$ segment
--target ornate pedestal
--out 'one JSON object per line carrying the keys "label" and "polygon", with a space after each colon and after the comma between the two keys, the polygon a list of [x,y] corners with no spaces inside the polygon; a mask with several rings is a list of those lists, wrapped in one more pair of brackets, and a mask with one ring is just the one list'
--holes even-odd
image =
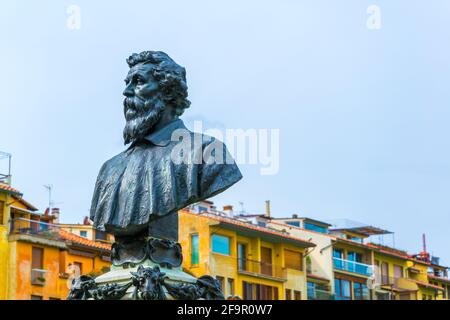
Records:
{"label": "ornate pedestal", "polygon": [[146,240],[134,240],[129,242],[115,243],[112,249],[112,259],[113,265],[110,271],[94,279],[88,276],[83,276],[74,280],[68,299],[75,300],[117,300],[121,299],[130,300],[195,300],[200,299],[213,300],[224,299],[218,281],[210,276],[203,276],[197,279],[181,270],[182,259],[181,246],[171,241],[151,238]]}

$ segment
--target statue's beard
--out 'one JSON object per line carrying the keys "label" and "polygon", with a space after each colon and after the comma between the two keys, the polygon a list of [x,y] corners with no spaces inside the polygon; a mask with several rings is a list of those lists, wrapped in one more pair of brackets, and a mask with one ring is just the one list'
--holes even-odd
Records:
{"label": "statue's beard", "polygon": [[126,124],[123,133],[125,145],[142,139],[149,134],[160,119],[162,114],[165,109],[165,105],[158,95],[157,95],[147,100],[144,100],[137,97],[125,98],[124,103],[124,112],[126,120]]}

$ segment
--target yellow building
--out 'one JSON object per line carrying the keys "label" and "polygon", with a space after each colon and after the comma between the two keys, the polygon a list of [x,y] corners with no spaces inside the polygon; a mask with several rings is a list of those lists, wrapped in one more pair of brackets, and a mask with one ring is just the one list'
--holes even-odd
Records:
{"label": "yellow building", "polygon": [[437,289],[437,300],[450,300],[450,280],[448,277],[448,267],[440,266],[438,262],[434,261],[435,262],[431,262],[428,271],[428,282],[433,285],[443,289]]}
{"label": "yellow building", "polygon": [[53,223],[56,217],[50,213],[44,214],[38,213],[36,208],[23,199],[22,194],[17,190],[4,183],[0,183],[0,299],[65,299],[68,293],[71,280],[80,274],[99,273],[106,271],[110,265],[109,259],[110,245],[105,243],[96,242],[70,233],[61,229],[58,225]]}
{"label": "yellow building", "polygon": [[82,224],[66,224],[62,223],[58,224],[61,229],[73,234],[75,234],[86,239],[97,242],[108,244],[112,244],[114,241],[114,236],[105,232],[97,230],[93,227],[93,223],[86,216]]}
{"label": "yellow building", "polygon": [[305,255],[309,249],[315,247],[313,243],[261,225],[256,225],[243,218],[234,218],[219,214],[202,211],[182,210],[179,214],[179,241],[182,246],[184,259],[182,268],[197,277],[207,274],[214,276],[221,284],[225,297],[229,298],[235,296],[248,300],[276,300],[280,299],[295,300],[307,300],[307,281],[305,267]]}
{"label": "yellow building", "polygon": [[367,300],[387,300],[448,299],[450,295],[450,282],[448,278],[447,267],[440,266],[437,262],[432,263],[430,258],[411,255],[404,251],[368,242],[369,237],[373,235],[383,235],[391,232],[374,227],[365,225],[329,228],[326,223],[307,218],[299,218],[296,214],[288,218],[270,218],[261,214],[259,221],[265,220],[272,227],[303,239],[311,239],[317,246],[308,256],[307,266],[308,276],[308,299]]}
{"label": "yellow building", "polygon": [[314,249],[309,251],[305,258],[307,277],[307,296],[308,300],[334,300],[334,280],[333,257],[333,242],[336,237],[328,234],[328,228],[330,225],[324,222],[304,217],[293,216],[288,218],[270,218],[265,215],[260,215],[257,219],[260,223],[264,221],[268,226],[304,240],[309,240],[317,245]]}

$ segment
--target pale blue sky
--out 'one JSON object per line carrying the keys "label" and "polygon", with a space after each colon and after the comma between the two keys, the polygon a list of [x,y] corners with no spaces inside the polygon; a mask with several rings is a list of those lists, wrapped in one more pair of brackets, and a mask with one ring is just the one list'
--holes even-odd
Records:
{"label": "pale blue sky", "polygon": [[[242,166],[244,179],[231,189],[214,199],[219,205],[243,201],[248,212],[264,212],[264,200],[271,199],[274,216],[286,216],[294,213],[319,219],[349,218],[396,231],[396,247],[418,252],[421,247],[421,233],[427,233],[429,250],[450,264],[449,241],[450,145],[450,2],[446,0],[411,2],[406,0],[288,1],[120,1],[36,1],[11,0],[2,2],[0,17],[1,57],[0,61],[1,123],[0,150],[13,153],[13,183],[31,202],[44,209],[48,198],[42,184],[51,183],[54,187],[54,199],[61,208],[63,221],[80,222],[88,212],[96,175],[103,162],[123,149],[122,136],[123,125],[122,102],[123,79],[127,71],[125,59],[130,53],[145,50],[163,50],[187,69],[192,106],[183,117],[189,125],[195,118],[226,128],[279,128],[281,137],[280,170],[276,176],[261,176],[257,166]],[[81,7],[81,30],[72,31],[66,27],[66,9],[71,3]],[[366,28],[367,8],[372,3],[381,7],[381,30],[370,30]]]}

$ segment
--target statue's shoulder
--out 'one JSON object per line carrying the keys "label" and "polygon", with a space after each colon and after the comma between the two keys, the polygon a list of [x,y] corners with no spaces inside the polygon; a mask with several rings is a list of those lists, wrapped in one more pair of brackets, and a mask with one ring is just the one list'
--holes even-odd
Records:
{"label": "statue's shoulder", "polygon": [[116,167],[119,162],[125,157],[126,151],[126,150],[118,154],[106,161],[105,161],[100,170],[101,172],[112,168]]}

